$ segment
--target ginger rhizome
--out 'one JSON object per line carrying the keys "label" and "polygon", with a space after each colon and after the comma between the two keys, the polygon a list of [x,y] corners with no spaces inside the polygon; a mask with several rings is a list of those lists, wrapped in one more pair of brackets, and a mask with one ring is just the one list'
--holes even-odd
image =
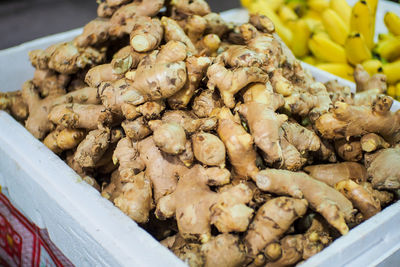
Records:
{"label": "ginger rhizome", "polygon": [[0,108],[13,116],[72,168],[78,175],[190,266],[282,266],[295,265],[321,251],[335,239],[368,218],[379,215],[380,211],[397,200],[400,183],[399,165],[400,113],[392,110],[393,99],[383,94],[386,89],[385,75],[380,74],[370,75],[358,65],[354,76],[357,87],[357,93],[335,81],[322,83],[314,79],[277,35],[274,24],[267,16],[251,14],[248,24],[239,25],[224,21],[223,16],[212,12],[205,0],[100,0],[96,18],[88,23],[75,39],[30,52],[29,57],[35,69],[32,79],[24,83],[20,91],[0,94]]}

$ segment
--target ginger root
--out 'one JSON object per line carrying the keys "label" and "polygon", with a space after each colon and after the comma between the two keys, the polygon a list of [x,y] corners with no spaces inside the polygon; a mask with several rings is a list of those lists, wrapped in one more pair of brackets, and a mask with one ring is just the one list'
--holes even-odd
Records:
{"label": "ginger root", "polygon": [[249,229],[244,239],[247,248],[250,255],[255,256],[264,249],[267,244],[276,240],[287,231],[294,221],[305,214],[308,205],[307,201],[285,197],[279,197],[268,201],[259,209],[253,221],[249,227]]}
{"label": "ginger root", "polygon": [[353,206],[351,202],[341,194],[327,185],[319,181],[312,178],[306,174],[301,172],[292,172],[284,170],[276,170],[270,169],[261,171],[255,176],[255,179],[258,187],[262,190],[281,195],[289,195],[293,197],[306,199],[312,208],[318,212],[334,227],[342,234],[346,234],[349,230],[346,221],[350,223],[353,219]]}

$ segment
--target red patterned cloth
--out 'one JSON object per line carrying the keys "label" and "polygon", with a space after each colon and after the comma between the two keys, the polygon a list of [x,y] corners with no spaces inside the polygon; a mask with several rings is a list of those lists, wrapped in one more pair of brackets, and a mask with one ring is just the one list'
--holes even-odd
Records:
{"label": "red patterned cloth", "polygon": [[0,266],[6,266],[15,267],[19,266],[24,267],[73,267],[73,265],[51,241],[46,230],[40,229],[25,218],[10,202],[4,195],[0,193]]}

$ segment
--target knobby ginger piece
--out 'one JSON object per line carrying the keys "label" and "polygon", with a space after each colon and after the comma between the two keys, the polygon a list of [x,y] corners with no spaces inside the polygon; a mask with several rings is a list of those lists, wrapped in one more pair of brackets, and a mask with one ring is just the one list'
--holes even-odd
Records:
{"label": "knobby ginger piece", "polygon": [[181,153],[185,150],[186,140],[187,142],[185,130],[179,125],[175,123],[166,123],[154,121],[149,122],[150,127],[153,131],[153,139],[158,148],[164,152],[169,154],[176,155]]}
{"label": "knobby ginger piece", "polygon": [[156,18],[144,17],[140,17],[136,22],[135,26],[130,34],[130,43],[134,50],[138,52],[146,52],[151,51],[157,48],[162,40],[163,34],[163,29],[160,20]]}
{"label": "knobby ginger piece", "polygon": [[364,218],[362,219],[368,219],[376,214],[381,211],[381,207],[380,202],[377,198],[362,186],[358,184],[351,180],[343,180],[336,184],[335,187],[338,191],[345,195],[362,214]]}
{"label": "knobby ginger piece", "polygon": [[209,166],[218,166],[224,169],[225,165],[226,150],[223,142],[216,136],[212,134],[208,133],[201,132],[196,134],[192,136],[192,140],[193,148],[194,155],[198,161]]}
{"label": "knobby ginger piece", "polygon": [[103,128],[90,131],[85,138],[79,145],[76,150],[74,157],[74,160],[78,163],[83,167],[94,167],[101,158],[108,148],[110,139],[110,129],[106,128]]}
{"label": "knobby ginger piece", "polygon": [[263,152],[265,161],[270,164],[276,162],[280,162],[283,160],[283,156],[280,142],[279,129],[287,119],[287,115],[280,115],[275,112],[279,107],[283,105],[283,97],[272,92],[265,84],[258,83],[250,86],[247,90],[244,96],[245,104],[239,106],[239,111],[246,119],[253,137],[255,143]]}
{"label": "knobby ginger piece", "polygon": [[321,182],[312,178],[306,174],[301,172],[292,172],[284,170],[267,169],[259,172],[255,178],[257,185],[261,190],[281,195],[289,195],[293,197],[306,199],[312,208],[318,212],[334,227],[343,235],[349,231],[346,221],[351,222],[353,219],[354,210],[351,202],[336,190]]}
{"label": "knobby ginger piece", "polygon": [[368,133],[375,133],[381,135],[384,139],[390,143],[397,143],[400,139],[400,112],[391,112],[390,109],[393,100],[390,97],[387,96],[380,98],[370,107],[366,106],[355,106],[340,102],[336,102],[332,113],[328,113],[323,115],[316,121],[315,125],[318,131],[321,133],[322,137],[330,139],[364,135]]}
{"label": "knobby ginger piece", "polygon": [[188,169],[179,159],[175,157],[162,152],[156,145],[152,137],[148,137],[138,143],[138,146],[140,157],[143,161],[146,167],[145,172],[146,177],[151,181],[153,188],[153,193],[155,202],[157,203],[161,197],[169,195],[175,191],[178,180],[185,174]]}
{"label": "knobby ginger piece", "polygon": [[355,69],[354,72],[354,77],[356,84],[356,91],[359,92],[367,91],[373,89],[378,89],[380,94],[381,93],[385,93],[387,88],[387,84],[386,77],[384,74],[375,74],[372,76],[369,75],[367,71],[365,71],[361,64],[358,64]]}
{"label": "knobby ginger piece", "polygon": [[210,190],[207,184],[211,182],[215,185],[221,185],[229,183],[229,171],[223,172],[218,176],[208,174],[209,170],[197,165],[192,168],[180,178],[175,191],[171,194],[160,199],[157,205],[156,214],[158,218],[168,218],[174,215],[177,221],[180,234],[184,238],[195,238],[204,243],[208,241],[211,237],[211,228],[210,224],[214,224],[220,232],[227,233],[233,231],[243,232],[247,229],[253,210],[245,205],[252,199],[252,191],[244,184],[239,184],[230,188],[223,192],[217,193]]}
{"label": "knobby ginger piece", "polygon": [[370,133],[365,135],[361,138],[360,142],[362,150],[366,152],[372,152],[376,150],[381,148],[385,148],[385,149],[390,147],[390,144],[386,142],[383,138],[378,135],[373,133]]}
{"label": "knobby ginger piece", "polygon": [[111,113],[102,105],[84,104],[79,104],[73,103],[71,104],[61,104],[54,107],[51,111],[48,116],[50,121],[57,125],[61,125],[67,128],[80,128],[89,130],[93,130],[97,129],[99,125],[110,125],[113,121],[113,117]]}
{"label": "knobby ginger piece", "polygon": [[174,19],[165,16],[161,18],[161,22],[164,28],[164,37],[167,42],[172,41],[178,41],[186,45],[188,49],[188,51],[192,53],[193,55],[197,55],[198,52],[195,46],[192,42],[191,40],[180,26]]}
{"label": "knobby ginger piece", "polygon": [[121,181],[129,181],[136,175],[145,169],[145,165],[143,161],[140,156],[138,148],[138,143],[132,141],[129,137],[125,137],[120,140],[117,145],[114,151],[112,159],[114,164],[120,163],[118,168]]}
{"label": "knobby ginger piece", "polygon": [[209,89],[213,89],[217,87],[226,106],[232,109],[235,105],[235,94],[245,87],[247,85],[251,83],[259,82],[264,83],[268,80],[268,75],[261,70],[260,68],[256,67],[241,67],[234,69],[227,69],[221,61],[220,63],[216,63],[210,66],[207,71],[207,76],[209,79],[207,86]]}
{"label": "knobby ginger piece", "polygon": [[304,171],[306,172],[312,177],[327,184],[332,187],[339,182],[345,180],[352,180],[359,184],[367,181],[367,173],[366,168],[362,165],[358,163],[354,162],[341,162],[343,163],[328,164],[305,166]]}
{"label": "knobby ginger piece", "polygon": [[229,159],[233,167],[235,172],[239,177],[243,179],[247,179],[256,175],[258,171],[256,164],[256,152],[253,146],[253,137],[249,134],[246,131],[240,124],[236,122],[234,117],[228,108],[225,107],[220,110],[218,116],[218,127],[217,132],[220,138],[225,145]]}
{"label": "knobby ginger piece", "polygon": [[400,162],[400,148],[389,148],[382,150],[378,151],[374,157],[367,170],[368,176],[372,178],[371,182],[373,187],[374,188],[380,190],[393,190],[400,189],[400,172],[398,166],[398,162]]}
{"label": "knobby ginger piece", "polygon": [[306,213],[308,204],[306,200],[295,199],[286,197],[279,197],[268,201],[259,209],[244,238],[249,255],[255,256],[265,248],[265,246],[271,242],[275,241],[287,231],[294,221]]}
{"label": "knobby ginger piece", "polygon": [[172,109],[180,109],[184,108],[188,105],[199,85],[201,81],[205,75],[207,69],[211,63],[211,59],[207,57],[197,57],[191,56],[186,59],[187,76],[188,75],[186,82],[182,89],[167,99],[169,104]]}

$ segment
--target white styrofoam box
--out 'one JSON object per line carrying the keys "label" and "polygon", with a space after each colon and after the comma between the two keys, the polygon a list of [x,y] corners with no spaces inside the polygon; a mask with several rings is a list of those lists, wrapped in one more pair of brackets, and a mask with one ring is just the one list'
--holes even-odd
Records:
{"label": "white styrofoam box", "polygon": [[[52,240],[76,266],[185,266],[177,258],[107,200],[102,198],[98,192],[82,181],[80,177],[61,160],[31,135],[18,123],[5,112],[0,111],[0,184],[6,191],[11,201],[29,218],[40,227],[47,228]],[[351,230],[349,234],[340,238],[320,253],[306,261],[302,266],[371,266],[399,261],[400,233],[398,226],[400,222],[400,203],[396,203],[362,224]],[[0,51],[0,91],[18,90],[24,81],[32,77],[34,71],[28,60],[28,51],[39,48],[44,48],[53,43],[70,40],[81,32],[81,28],[71,31],[43,38],[12,48]],[[354,84],[305,64],[305,68],[309,69],[317,80],[324,82],[334,78],[354,89]],[[232,10],[223,14],[227,20],[239,21],[246,13],[241,10]]]}

